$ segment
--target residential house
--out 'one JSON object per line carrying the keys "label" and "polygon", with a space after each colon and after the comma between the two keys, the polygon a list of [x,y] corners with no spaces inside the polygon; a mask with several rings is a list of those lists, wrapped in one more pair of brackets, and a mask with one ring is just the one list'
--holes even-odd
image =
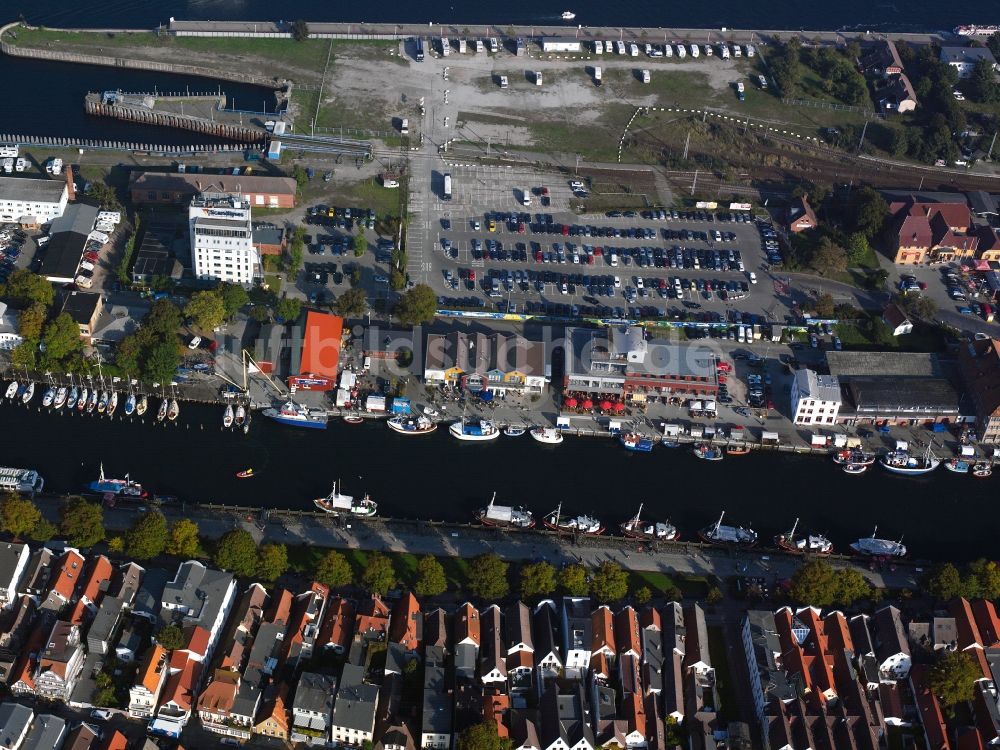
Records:
{"label": "residential house", "polygon": [[909,674],[911,666],[911,657],[899,610],[891,605],[877,610],[873,619],[874,627],[873,631],[875,651],[879,672],[883,679],[905,679]]}
{"label": "residential house", "polygon": [[562,598],[561,621],[563,644],[563,654],[565,655],[564,676],[573,679],[583,679],[591,661],[593,639],[591,613],[591,603],[589,598],[573,597]]}
{"label": "residential house", "polygon": [[34,712],[29,708],[21,704],[5,701],[0,704],[0,745],[7,750],[20,750],[34,720]]}
{"label": "residential house", "polygon": [[105,654],[109,652],[110,646],[114,641],[114,637],[122,622],[126,604],[120,599],[112,597],[104,599],[87,632],[87,648],[89,653]]}
{"label": "residential house", "polygon": [[120,634],[115,643],[114,650],[115,658],[125,664],[133,662],[138,654],[148,642],[148,636],[130,625],[122,629]]}
{"label": "residential house", "polygon": [[168,664],[169,673],[162,692],[162,701],[156,712],[156,717],[149,725],[152,733],[177,738],[186,725],[195,706],[197,694],[197,687],[201,676],[202,664],[190,651],[185,649],[172,652]]}
{"label": "residential house", "polygon": [[687,671],[684,666],[684,656],[675,650],[664,653],[663,702],[665,719],[674,723],[680,723],[685,718],[684,683],[684,677]]}
{"label": "residential house", "polygon": [[373,737],[378,696],[378,687],[364,682],[364,668],[353,664],[345,664],[338,689],[331,719],[331,740],[336,743],[357,746],[373,741]]}
{"label": "residential house", "polygon": [[292,704],[292,722],[290,738],[292,742],[302,742],[309,745],[326,746],[330,737],[330,723],[336,687],[336,681],[332,677],[310,672],[303,672],[298,679]]}
{"label": "residential house", "polygon": [[840,383],[835,375],[824,375],[807,368],[795,370],[790,395],[793,422],[797,425],[826,425],[831,426],[837,422],[837,418],[842,402]]}
{"label": "residential house", "polygon": [[20,585],[26,573],[31,552],[28,545],[6,542],[0,544],[0,608],[7,610],[11,609],[18,598]]}
{"label": "residential house", "polygon": [[49,589],[52,575],[52,568],[55,558],[54,552],[46,547],[39,547],[32,551],[25,574],[22,581],[22,592],[33,597],[36,603],[40,603]]}
{"label": "residential house", "polygon": [[642,613],[639,624],[641,625],[640,636],[640,649],[642,656],[642,682],[647,693],[654,695],[658,695],[662,692],[663,686],[665,660],[660,613],[655,608],[647,607]]}
{"label": "residential house", "polygon": [[269,598],[266,590],[260,583],[253,583],[240,597],[229,620],[225,633],[220,640],[223,651],[218,665],[222,668],[241,672],[258,629],[262,621]]}
{"label": "residential house", "polygon": [[991,678],[990,666],[985,653],[982,636],[972,606],[968,600],[963,597],[956,597],[949,602],[949,611],[955,619],[957,635],[956,644],[958,650],[963,651],[972,658],[987,679]]}
{"label": "residential house", "polygon": [[875,42],[864,49],[859,60],[859,67],[862,73],[867,76],[876,76],[886,78],[903,74],[904,69],[895,44],[891,40],[883,39]]}
{"label": "residential house", "polygon": [[52,629],[45,647],[39,659],[36,681],[36,694],[42,698],[68,702],[81,671],[86,654],[81,641],[79,626],[64,621],[56,621]]}
{"label": "residential house", "polygon": [[47,595],[40,605],[40,609],[57,612],[72,601],[73,596],[82,574],[85,560],[81,554],[73,549],[67,549],[56,561],[50,588]]}
{"label": "residential house", "polygon": [[372,642],[384,642],[388,635],[390,616],[390,611],[388,607],[376,594],[372,594],[370,598],[361,603],[358,608],[355,625],[355,629],[349,655],[349,661],[354,664],[363,664],[368,644]]}
{"label": "residential house", "polygon": [[208,568],[200,562],[192,560],[181,563],[173,580],[165,586],[161,602],[160,620],[162,624],[178,624],[191,634],[187,649],[196,661],[208,663],[221,634],[226,619],[233,604],[236,591],[235,577],[229,573]]}
{"label": "residential house", "polygon": [[519,710],[515,709],[510,711],[509,722],[509,738],[511,742],[511,750],[541,750],[541,746],[537,726],[538,719],[535,711]]}
{"label": "residential house", "polygon": [[228,724],[231,718],[231,711],[240,683],[239,674],[223,669],[217,669],[214,674],[213,679],[203,688],[197,702],[197,709],[203,728],[211,732],[229,737],[231,728]]}
{"label": "residential house", "polygon": [[534,652],[532,633],[532,627],[531,612],[528,606],[520,600],[507,607],[505,621],[506,651],[508,657],[518,652],[526,652],[530,654]]}
{"label": "residential house", "polygon": [[86,606],[90,613],[91,618],[96,613],[98,606],[110,587],[115,570],[109,559],[103,555],[99,555],[90,561],[78,602]]}
{"label": "residential house", "polygon": [[990,338],[963,343],[959,348],[959,358],[960,368],[967,392],[974,404],[976,416],[976,430],[981,442],[995,446],[1000,444],[1000,339]]}
{"label": "residential house", "polygon": [[507,673],[501,611],[498,605],[493,604],[481,613],[481,619],[482,641],[480,654],[479,675],[481,681],[484,685],[507,682]]}
{"label": "residential house", "polygon": [[583,684],[578,682],[568,694],[559,694],[555,685],[550,685],[542,696],[539,706],[539,750],[594,750],[596,745],[591,708]]}
{"label": "residential house", "polygon": [[879,82],[875,84],[873,94],[881,111],[895,111],[901,114],[915,110],[918,104],[916,94],[911,82],[905,73]]}
{"label": "residential house", "polygon": [[15,608],[11,611],[5,619],[5,627],[0,634],[0,683],[8,684],[14,667],[22,656],[22,650],[31,633],[36,619],[37,607],[34,599],[26,595],[22,595],[17,601]]}
{"label": "residential house", "polygon": [[[74,728],[67,738],[63,750],[95,750],[99,747],[106,750],[106,746],[99,742],[101,734],[99,729],[84,722]],[[121,745],[122,750],[124,750],[125,745]]]}
{"label": "residential house", "polygon": [[681,604],[677,602],[670,602],[663,608],[661,622],[662,626],[664,650],[668,651],[672,650],[684,657],[686,650],[686,628],[683,609]]}
{"label": "residential house", "polygon": [[626,731],[624,732],[625,744],[626,748],[645,748],[648,744],[646,739],[647,727],[647,722],[645,704],[641,693],[637,692],[626,695],[622,701],[621,713],[626,724]]}
{"label": "residential house", "polygon": [[329,597],[329,587],[314,581],[308,590],[295,597],[292,610],[291,619],[284,643],[285,647],[283,654],[284,661],[294,667],[302,661],[312,657],[319,632],[326,603]]}
{"label": "residential house", "polygon": [[230,711],[229,735],[244,741],[250,738],[254,730],[255,720],[262,701],[262,692],[260,686],[245,681],[241,681]]}
{"label": "residential house", "polygon": [[533,635],[535,645],[534,658],[535,666],[543,677],[556,677],[562,674],[564,663],[563,653],[558,630],[556,608],[555,603],[550,600],[544,600],[537,605],[534,612]]}
{"label": "residential house", "polygon": [[397,602],[394,606],[390,622],[389,641],[401,645],[408,656],[418,657],[422,644],[424,619],[417,599],[411,592],[407,592]]}
{"label": "residential house", "polygon": [[796,233],[814,229],[818,226],[818,220],[813,209],[809,203],[807,194],[792,200],[787,212],[786,225],[789,232]]}
{"label": "residential house", "polygon": [[912,85],[905,73],[895,44],[890,40],[879,40],[866,49],[859,60],[859,67],[866,78],[873,79],[874,98],[879,104],[880,110],[896,111],[902,113],[915,109],[917,102]]}
{"label": "residential house", "polygon": [[429,385],[459,385],[470,388],[487,387],[491,390],[516,393],[541,393],[547,384],[545,343],[538,341],[530,341],[519,335],[499,333],[488,334],[480,333],[453,332],[448,334],[432,334],[427,337],[423,380]]}
{"label": "residential house", "polygon": [[452,705],[452,697],[449,690],[446,672],[446,652],[441,646],[424,646],[424,685],[421,724],[420,747],[447,750],[452,747],[452,724],[453,720]]}
{"label": "residential house", "polygon": [[147,653],[141,664],[137,673],[135,682],[130,689],[130,697],[128,709],[129,715],[135,718],[151,718],[154,713],[169,672],[168,655],[167,651],[158,644],[154,644]]}
{"label": "residential house", "polygon": [[913,329],[913,323],[899,305],[894,302],[890,302],[883,310],[882,319],[889,327],[894,337],[911,333]]}
{"label": "residential house", "polygon": [[443,609],[439,607],[424,615],[423,634],[423,642],[425,646],[430,645],[439,646],[446,649],[450,648],[451,640],[450,636],[451,628],[449,614]]}
{"label": "residential house", "polygon": [[749,673],[749,685],[758,722],[761,726],[765,725],[765,708],[772,700],[787,701],[797,698],[798,694],[787,678],[781,663],[782,645],[779,637],[774,613],[764,610],[749,610],[742,621],[742,643]]}
{"label": "residential house", "polygon": [[613,661],[616,655],[616,649],[614,619],[610,609],[604,604],[591,612],[591,631],[590,664],[601,655],[609,661]]}
{"label": "residential house", "polygon": [[258,629],[253,640],[250,651],[246,658],[246,663],[243,674],[245,679],[254,684],[260,685],[264,683],[266,677],[279,673],[282,662],[282,654],[284,650],[285,627],[282,623],[264,622]]}
{"label": "residential house", "polygon": [[475,679],[479,658],[479,652],[481,641],[481,625],[480,614],[474,606],[467,602],[460,606],[454,615],[453,620],[454,636],[453,640],[454,660],[454,668],[456,677]]}
{"label": "residential house", "polygon": [[940,52],[940,61],[947,64],[956,70],[960,79],[969,78],[977,64],[984,60],[994,71],[997,67],[997,63],[990,49],[984,46],[975,47],[959,46],[942,46]]}
{"label": "residential house", "polygon": [[8,685],[12,693],[17,697],[36,696],[36,678],[41,654],[47,643],[47,637],[50,631],[47,627],[45,622],[36,622],[20,655],[11,670]]}
{"label": "residential house", "polygon": [[891,252],[896,264],[920,264],[934,260],[947,261],[975,257],[978,246],[978,239],[967,200],[963,194],[956,194],[951,202],[932,202],[920,200],[912,196],[907,199],[890,202],[889,209],[892,216],[890,221],[892,240]]}
{"label": "residential house", "polygon": [[287,706],[288,684],[282,682],[276,685],[272,684],[267,688],[263,697],[261,708],[258,712],[253,729],[254,734],[287,742],[289,738],[289,720]]}
{"label": "residential house", "polygon": [[356,614],[353,604],[339,596],[329,601],[327,605],[317,642],[321,648],[331,650],[338,655],[346,652],[351,642],[354,631]]}
{"label": "residential house", "polygon": [[641,638],[638,615],[631,606],[626,606],[615,615],[615,640],[617,648],[619,654],[627,654],[639,659],[642,654]]}
{"label": "residential house", "polygon": [[922,664],[914,664],[908,674],[912,692],[916,702],[924,735],[925,747],[929,750],[950,750],[951,744],[942,708],[938,699],[930,688],[929,677],[929,666]]}
{"label": "residential house", "polygon": [[454,684],[453,724],[452,732],[455,737],[460,736],[462,732],[474,725],[482,723],[483,719],[483,698],[485,691],[482,685],[477,681],[458,678]]}
{"label": "residential house", "polygon": [[685,627],[685,637],[684,666],[698,673],[706,673],[712,671],[707,632],[707,626],[703,609],[699,604],[693,603],[683,607]]}
{"label": "residential house", "polygon": [[69,731],[65,719],[49,714],[37,714],[32,725],[21,746],[21,750],[58,750],[62,745]]}

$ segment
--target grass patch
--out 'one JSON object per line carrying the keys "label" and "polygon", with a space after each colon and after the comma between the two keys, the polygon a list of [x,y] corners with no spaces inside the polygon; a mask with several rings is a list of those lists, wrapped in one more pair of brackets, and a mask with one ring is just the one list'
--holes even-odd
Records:
{"label": "grass patch", "polygon": [[709,651],[716,678],[716,684],[720,705],[718,709],[718,713],[723,722],[738,720],[739,715],[737,699],[728,657],[727,645],[724,630],[721,626],[708,626]]}
{"label": "grass patch", "polygon": [[916,321],[912,333],[892,338],[892,340],[876,342],[869,335],[867,327],[853,322],[838,323],[834,328],[845,349],[872,350],[888,349],[913,352],[940,352],[946,348],[946,333],[939,328]]}
{"label": "grass patch", "polygon": [[264,281],[270,291],[274,292],[276,294],[280,294],[282,283],[282,279],[281,275],[273,273],[269,273],[264,275]]}

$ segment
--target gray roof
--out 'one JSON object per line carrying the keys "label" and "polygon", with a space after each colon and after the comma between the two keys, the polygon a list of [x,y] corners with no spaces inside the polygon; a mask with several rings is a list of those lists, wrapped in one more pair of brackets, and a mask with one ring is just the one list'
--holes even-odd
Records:
{"label": "gray roof", "polygon": [[41,179],[10,177],[0,177],[0,200],[5,201],[47,202],[57,203],[61,200],[62,192],[68,187],[63,179]]}
{"label": "gray roof", "polygon": [[407,650],[406,646],[400,643],[391,642],[387,644],[385,665],[384,669],[386,673],[392,673],[403,674],[407,660]]}
{"label": "gray roof", "polygon": [[592,636],[591,601],[588,597],[582,598],[564,597],[562,601],[563,609],[563,620],[565,628],[563,635],[563,641],[566,653],[572,650],[590,650],[592,643]]}
{"label": "gray roof", "polygon": [[753,658],[760,681],[762,691],[767,703],[773,697],[783,701],[793,699],[797,695],[795,687],[789,680],[784,670],[779,666],[777,656],[782,651],[774,616],[769,610],[752,610],[747,612],[746,619],[753,653],[748,655]]}
{"label": "gray roof", "polygon": [[970,205],[974,214],[982,216],[988,214],[997,215],[998,209],[996,198],[991,194],[985,191],[972,191],[967,194]]}
{"label": "gray roof", "polygon": [[645,358],[642,362],[630,361],[627,368],[629,375],[650,375],[660,377],[668,376],[677,377],[702,377],[714,384],[717,371],[715,353],[709,347],[696,343],[680,343],[666,339],[653,339],[647,342]]}
{"label": "gray roof", "polygon": [[114,632],[120,620],[125,603],[120,599],[113,597],[105,597],[102,601],[88,632],[87,638],[88,644],[95,643],[101,643],[106,647],[109,643]]}
{"label": "gray roof", "polygon": [[686,649],[685,644],[686,628],[682,606],[677,602],[669,602],[662,611],[662,622],[663,642],[664,650],[675,651],[684,656]]}
{"label": "gray roof", "polygon": [[804,398],[828,402],[840,402],[841,398],[840,384],[836,375],[821,375],[810,369],[801,369],[795,372],[795,384],[797,392]]}
{"label": "gray roof", "polygon": [[704,611],[699,604],[693,603],[684,607],[686,632],[685,647],[685,666],[700,662],[711,666],[711,657],[709,651],[707,628]]}
{"label": "gray roof", "polygon": [[357,665],[345,664],[335,702],[331,722],[333,726],[372,732],[378,696],[378,687],[364,682],[364,669]]}
{"label": "gray roof", "polygon": [[113,590],[114,595],[131,604],[135,598],[140,587],[146,570],[134,562],[130,562],[119,567],[121,577],[118,585],[117,590]]}
{"label": "gray roof", "polygon": [[133,605],[133,613],[154,620],[160,612],[164,589],[169,579],[169,573],[162,568],[152,567],[143,576],[141,585],[138,590]]}
{"label": "gray roof", "polygon": [[457,644],[454,648],[454,668],[457,675],[471,678],[475,676],[478,658],[478,647],[473,644]]}
{"label": "gray roof", "polygon": [[948,46],[941,48],[941,61],[948,63],[973,63],[977,62],[981,59],[987,60],[990,64],[995,64],[995,59],[991,51],[985,47],[970,47]]}
{"label": "gray roof", "polygon": [[231,709],[231,713],[241,716],[255,717],[256,711],[259,705],[261,696],[260,688],[256,685],[244,682],[241,683],[233,702]]}
{"label": "gray roof", "polygon": [[74,203],[67,205],[63,215],[52,220],[50,227],[50,235],[56,235],[60,233],[70,232],[87,236],[92,231],[99,211],[98,207],[85,203]]}
{"label": "gray roof", "polygon": [[885,377],[938,378],[944,375],[938,356],[933,353],[917,353],[865,351],[826,351],[826,358],[830,373],[842,380],[857,377]]}
{"label": "gray roof", "polygon": [[20,704],[8,702],[0,703],[0,747],[12,747],[31,723],[34,716],[33,711],[29,708]]}
{"label": "gray roof", "polygon": [[[213,623],[223,605],[226,592],[234,580],[233,574],[222,571],[211,569],[196,561],[186,561],[180,565],[174,579],[165,586],[161,602],[165,605],[169,603],[176,607],[184,607],[187,611],[183,618],[186,622],[207,625]],[[164,607],[160,614],[163,623],[171,623],[176,616],[173,611]]]}
{"label": "gray roof", "polygon": [[[25,545],[8,542],[0,544],[0,581],[6,583],[12,580],[14,572],[25,550]],[[13,596],[17,592],[11,592]]]}
{"label": "gray roof", "polygon": [[533,649],[533,644],[530,609],[520,600],[507,607],[505,622],[506,646],[508,650],[516,647],[521,644]]}
{"label": "gray roof", "polygon": [[333,706],[333,698],[336,686],[336,682],[333,677],[310,672],[303,672],[298,679],[292,707],[294,709],[324,713],[328,718]]}
{"label": "gray roof", "polygon": [[918,418],[922,415],[935,416],[941,414],[959,414],[960,396],[952,384],[944,379],[920,378],[858,378],[851,379],[847,390],[856,412],[860,415],[870,414],[883,416],[910,415],[909,418]]}
{"label": "gray roof", "polygon": [[551,685],[542,697],[540,704],[540,735],[543,747],[550,746],[560,738],[566,745],[573,746],[583,738],[593,747],[595,742],[592,726],[591,708],[583,685],[577,683],[572,693],[560,696],[555,685]]}
{"label": "gray roof", "polygon": [[899,610],[892,606],[886,606],[876,612],[874,617],[875,629],[875,641],[876,655],[880,662],[884,662],[891,657],[901,653],[909,655],[909,649]]}
{"label": "gray roof", "polygon": [[252,241],[257,244],[280,245],[284,237],[284,230],[273,226],[252,226]]}
{"label": "gray roof", "polygon": [[20,750],[55,750],[60,747],[67,732],[66,722],[61,718],[48,714],[40,714],[36,716],[35,721]]}
{"label": "gray roof", "polygon": [[445,652],[443,648],[428,645],[425,649],[424,683],[421,730],[423,733],[450,734],[452,727],[452,700],[447,687],[445,668]]}
{"label": "gray roof", "polygon": [[53,236],[46,248],[40,271],[41,275],[51,279],[74,279],[87,242],[86,234],[75,232],[63,232]]}

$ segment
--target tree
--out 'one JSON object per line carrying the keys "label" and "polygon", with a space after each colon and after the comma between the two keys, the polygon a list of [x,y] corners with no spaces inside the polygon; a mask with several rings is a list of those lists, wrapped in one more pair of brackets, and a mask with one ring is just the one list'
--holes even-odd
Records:
{"label": "tree", "polygon": [[706,597],[707,604],[716,604],[721,601],[724,597],[722,590],[717,586],[712,586],[708,591]]}
{"label": "tree", "polygon": [[637,604],[642,605],[648,604],[652,597],[652,592],[650,588],[644,585],[637,588],[633,593],[633,598]]}
{"label": "tree", "polygon": [[847,255],[844,249],[833,243],[829,237],[823,237],[814,251],[810,260],[811,268],[824,275],[845,271],[847,267]]}
{"label": "tree", "polygon": [[870,597],[872,590],[871,586],[860,571],[852,568],[839,571],[837,577],[838,586],[836,602],[849,606],[855,602]]}
{"label": "tree", "polygon": [[33,302],[25,309],[21,311],[18,317],[18,323],[22,337],[28,340],[36,342],[40,340],[44,324],[48,314],[46,306],[39,302]]}
{"label": "tree", "polygon": [[434,555],[424,555],[417,564],[417,578],[414,588],[415,593],[419,596],[437,596],[445,592],[448,586],[444,568]]}
{"label": "tree", "polygon": [[41,514],[34,502],[13,492],[6,492],[0,500],[0,530],[9,533],[18,538],[24,537],[36,528],[41,518]]}
{"label": "tree", "polygon": [[818,318],[826,319],[834,317],[834,310],[835,306],[833,296],[828,293],[822,293],[817,296],[814,307],[815,313]]}
{"label": "tree", "polygon": [[25,269],[15,269],[2,287],[2,295],[19,307],[26,307],[34,303],[40,303],[47,308],[51,306],[54,299],[54,289],[51,283],[44,277]]}
{"label": "tree", "polygon": [[437,309],[437,298],[432,288],[425,284],[418,284],[401,295],[394,313],[401,323],[408,325],[416,325],[433,320]]}
{"label": "tree", "polygon": [[154,302],[149,312],[143,319],[142,324],[144,329],[150,330],[158,336],[175,336],[183,321],[183,314],[179,307],[171,301],[166,299],[161,299]]}
{"label": "tree", "polygon": [[120,284],[124,286],[128,285],[130,281],[130,273],[136,246],[140,233],[141,221],[137,215],[134,229],[125,246],[117,268],[117,277]]}
{"label": "tree", "polygon": [[335,309],[338,315],[345,317],[354,317],[363,315],[367,308],[367,297],[364,289],[359,287],[354,287],[344,292],[337,300],[335,304]]}
{"label": "tree", "polygon": [[69,546],[77,548],[87,548],[91,547],[104,539],[106,534],[103,524],[103,510],[100,504],[90,503],[83,498],[77,496],[71,498],[60,510],[61,522],[59,530],[62,535],[66,537]]}
{"label": "tree", "polygon": [[307,22],[303,20],[296,20],[290,24],[290,31],[294,40],[301,42],[307,40],[309,37],[310,32]]}
{"label": "tree", "polygon": [[226,317],[226,311],[222,294],[214,290],[205,290],[194,293],[184,310],[185,315],[193,319],[196,326],[204,331],[210,331],[222,324]]}
{"label": "tree", "polygon": [[847,250],[848,260],[851,266],[857,266],[862,264],[867,258],[871,251],[871,247],[867,236],[860,232],[855,232],[848,237]]}
{"label": "tree", "polygon": [[975,64],[967,82],[967,88],[973,100],[982,103],[995,103],[1000,100],[1000,86],[997,82],[995,71],[990,61],[980,58]]}
{"label": "tree", "polygon": [[302,189],[307,186],[309,179],[307,171],[301,165],[294,165],[292,172],[292,177],[295,181],[297,185],[297,191],[301,192]]}
{"label": "tree", "polygon": [[493,721],[484,721],[466,728],[458,737],[457,750],[510,750],[511,742],[509,738],[503,738],[499,737],[496,725]]}
{"label": "tree", "polygon": [[42,518],[31,531],[29,534],[30,539],[39,542],[45,542],[50,540],[57,534],[59,530],[56,525],[50,522],[46,519]]}
{"label": "tree", "polygon": [[925,586],[929,594],[940,600],[947,601],[959,595],[962,590],[962,580],[960,572],[954,564],[946,563],[939,566],[927,576]]}
{"label": "tree", "polygon": [[140,560],[149,560],[163,553],[167,540],[167,522],[163,514],[158,511],[149,511],[139,518],[133,526],[127,533],[125,538],[127,551],[130,556]]}
{"label": "tree", "polygon": [[216,565],[239,576],[253,576],[257,571],[258,558],[257,551],[257,545],[253,537],[248,531],[241,529],[233,529],[225,534],[218,542],[213,559]]}
{"label": "tree", "polygon": [[938,305],[933,299],[927,296],[915,293],[910,293],[903,296],[901,299],[902,304],[906,311],[912,316],[926,320],[932,320],[938,310]]}
{"label": "tree", "polygon": [[103,210],[112,211],[122,211],[122,206],[117,196],[115,188],[103,182],[95,180],[91,183],[87,194],[89,198],[98,203]]}
{"label": "tree", "polygon": [[380,553],[373,553],[368,559],[365,569],[362,575],[362,581],[365,587],[373,593],[383,595],[396,585],[397,578],[392,561],[388,556]]}
{"label": "tree", "polygon": [[805,605],[824,607],[834,603],[848,605],[870,594],[870,587],[859,571],[852,569],[835,570],[830,564],[822,560],[811,560],[800,567],[792,576],[790,594],[794,600]]}
{"label": "tree", "polygon": [[257,575],[262,579],[269,582],[274,581],[287,571],[289,566],[287,548],[284,544],[276,543],[266,543],[260,547]]}
{"label": "tree", "polygon": [[978,579],[980,586],[980,597],[993,600],[1000,598],[1000,566],[997,562],[981,558],[969,564],[969,570]]}
{"label": "tree", "polygon": [[628,593],[628,574],[616,563],[609,560],[604,560],[593,573],[592,592],[598,601],[604,603],[621,601]]}
{"label": "tree", "polygon": [[231,318],[244,306],[249,303],[249,295],[245,288],[239,284],[229,283],[222,283],[219,288],[227,318]]}
{"label": "tree", "polygon": [[590,591],[590,584],[588,578],[588,571],[583,565],[577,564],[573,564],[565,567],[560,570],[557,577],[557,581],[560,589],[566,595],[577,597],[581,597],[589,595]]}
{"label": "tree", "polygon": [[493,553],[486,553],[472,560],[469,567],[468,578],[468,588],[474,595],[483,599],[496,600],[503,598],[509,593],[509,586],[507,576],[509,565],[497,555]]}
{"label": "tree", "polygon": [[871,187],[865,187],[858,191],[855,198],[855,207],[852,218],[853,231],[861,233],[871,241],[881,230],[887,220],[889,207],[883,196]]}
{"label": "tree", "polygon": [[170,651],[182,648],[188,644],[182,629],[176,625],[170,624],[163,627],[155,636],[156,641],[165,649]]}
{"label": "tree", "polygon": [[363,257],[366,253],[368,249],[368,243],[364,233],[364,227],[359,228],[358,234],[353,237],[352,244],[355,257]]}
{"label": "tree", "polygon": [[1000,31],[992,33],[987,39],[986,44],[987,48],[990,50],[996,59],[1000,59]]}
{"label": "tree", "polygon": [[41,363],[43,367],[67,369],[82,352],[83,345],[80,336],[79,326],[67,312],[59,315],[45,327],[43,335],[44,352],[42,354]]}
{"label": "tree", "polygon": [[520,593],[522,598],[529,599],[536,597],[543,597],[552,594],[556,587],[556,569],[546,561],[541,561],[523,566],[520,573]]}
{"label": "tree", "polygon": [[929,683],[932,691],[951,714],[955,705],[973,700],[974,692],[974,685],[977,680],[982,678],[981,672],[971,657],[963,651],[951,651],[946,649],[941,651],[937,661],[930,670]]}
{"label": "tree", "polygon": [[294,231],[286,260],[286,270],[293,276],[301,270],[304,262],[305,236],[305,228],[299,225]]}
{"label": "tree", "polygon": [[179,363],[179,357],[176,342],[169,340],[157,342],[149,351],[141,368],[142,376],[147,382],[156,383],[169,383],[176,370]]}
{"label": "tree", "polygon": [[332,550],[327,552],[318,564],[315,573],[315,580],[332,588],[338,588],[350,585],[353,581],[353,571],[346,557],[338,551]]}
{"label": "tree", "polygon": [[295,298],[285,296],[280,299],[275,307],[275,316],[287,323],[291,323],[298,319],[301,309],[301,301]]}
{"label": "tree", "polygon": [[399,269],[393,268],[390,273],[389,281],[389,285],[392,290],[397,291],[402,290],[406,285],[406,275],[401,271]]}
{"label": "tree", "polygon": [[166,542],[165,550],[167,554],[187,558],[196,558],[200,552],[199,529],[197,523],[189,519],[184,518],[174,522],[170,530],[169,536]]}

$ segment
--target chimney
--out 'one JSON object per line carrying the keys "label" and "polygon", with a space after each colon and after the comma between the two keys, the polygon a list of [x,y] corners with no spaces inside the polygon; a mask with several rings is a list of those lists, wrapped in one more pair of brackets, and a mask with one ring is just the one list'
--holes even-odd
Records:
{"label": "chimney", "polygon": [[71,203],[75,201],[75,186],[72,165],[67,165],[65,169],[65,178],[67,186],[68,195],[68,199]]}

